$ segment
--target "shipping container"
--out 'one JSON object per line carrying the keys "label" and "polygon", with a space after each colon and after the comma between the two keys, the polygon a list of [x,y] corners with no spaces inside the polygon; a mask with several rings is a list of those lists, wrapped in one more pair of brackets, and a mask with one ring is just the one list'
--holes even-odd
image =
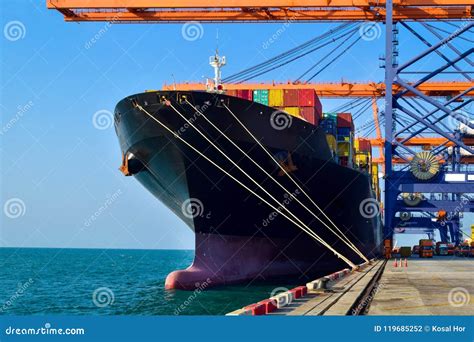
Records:
{"label": "shipping container", "polygon": [[349,113],[338,113],[337,120],[337,127],[344,127],[352,129],[350,130],[353,131],[354,129],[354,127],[352,119],[352,115]]}
{"label": "shipping container", "polygon": [[269,106],[274,107],[280,107],[284,106],[284,97],[283,90],[281,89],[270,89],[268,95],[268,100]]}
{"label": "shipping container", "polygon": [[237,91],[237,97],[251,101],[253,100],[253,91],[248,89],[240,89],[238,90]]}
{"label": "shipping container", "polygon": [[337,132],[335,122],[330,119],[324,119],[320,122],[319,126],[322,127],[322,128],[326,134],[330,134],[336,136],[337,134]]}
{"label": "shipping container", "polygon": [[355,143],[356,150],[363,152],[371,152],[371,144],[369,139],[362,138],[358,138],[357,140],[356,138],[356,145]]}
{"label": "shipping container", "polygon": [[319,125],[319,123],[321,119],[321,115],[318,113],[316,108],[312,107],[300,107],[300,116],[306,120],[314,125]]}
{"label": "shipping container", "polygon": [[330,149],[333,153],[333,154],[337,152],[337,146],[336,137],[335,139],[334,135],[328,134],[326,134],[326,138],[328,145]]}
{"label": "shipping container", "polygon": [[357,165],[362,166],[366,166],[370,164],[370,154],[364,153],[356,153],[355,156],[355,161]]}
{"label": "shipping container", "polygon": [[298,96],[298,90],[296,89],[286,89],[283,91],[284,95],[284,101],[283,105],[286,107],[296,107],[299,105]]}
{"label": "shipping container", "polygon": [[225,94],[229,96],[233,96],[236,97],[238,96],[237,93],[239,91],[235,90],[226,90]]}
{"label": "shipping container", "polygon": [[314,89],[299,89],[298,92],[298,105],[301,107],[313,107],[318,115],[322,116],[322,105]]}
{"label": "shipping container", "polygon": [[348,157],[339,157],[339,164],[342,166],[346,166],[347,168],[348,164]]}
{"label": "shipping container", "polygon": [[264,105],[269,105],[269,91],[265,89],[258,89],[253,91],[253,101]]}
{"label": "shipping container", "polygon": [[338,156],[343,157],[349,157],[350,155],[350,150],[351,148],[349,143],[343,142],[338,142],[337,144],[337,148]]}
{"label": "shipping container", "polygon": [[284,107],[283,110],[287,113],[293,116],[297,117],[301,117],[300,114],[300,108],[298,107],[293,107],[289,106],[291,107]]}
{"label": "shipping container", "polygon": [[335,113],[323,113],[323,118],[326,119],[334,121],[335,124],[337,121],[337,115],[339,114]]}

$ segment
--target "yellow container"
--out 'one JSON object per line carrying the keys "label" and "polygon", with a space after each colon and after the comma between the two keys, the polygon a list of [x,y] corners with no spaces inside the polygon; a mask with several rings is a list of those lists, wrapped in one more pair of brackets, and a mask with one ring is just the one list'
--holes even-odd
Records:
{"label": "yellow container", "polygon": [[329,147],[332,152],[336,152],[337,148],[337,144],[336,139],[334,136],[335,135],[327,134],[326,135],[326,139]]}
{"label": "yellow container", "polygon": [[361,153],[357,153],[355,156],[355,160],[357,165],[361,165],[365,166],[369,164],[369,155],[367,154]]}
{"label": "yellow container", "polygon": [[359,150],[359,140],[360,139],[356,138],[354,140],[354,148],[356,152],[356,154]]}
{"label": "yellow container", "polygon": [[284,107],[284,109],[283,110],[289,114],[296,117],[300,117],[300,108],[298,107]]}
{"label": "yellow container", "polygon": [[344,157],[348,157],[349,156],[350,148],[350,144],[348,143],[342,142],[344,143],[339,142],[337,145],[337,148],[338,156]]}
{"label": "yellow container", "polygon": [[283,89],[270,89],[269,92],[269,106],[274,107],[278,107],[283,106],[284,102],[284,96]]}

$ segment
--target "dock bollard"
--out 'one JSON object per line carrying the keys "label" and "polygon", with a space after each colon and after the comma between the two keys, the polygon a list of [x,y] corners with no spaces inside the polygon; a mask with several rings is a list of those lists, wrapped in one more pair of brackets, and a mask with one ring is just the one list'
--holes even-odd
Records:
{"label": "dock bollard", "polygon": [[316,290],[326,290],[328,288],[327,285],[329,281],[329,279],[325,277],[324,277],[320,279],[319,278],[316,284]]}
{"label": "dock bollard", "polygon": [[398,266],[397,259],[395,258],[393,266],[396,268]]}
{"label": "dock bollard", "polygon": [[405,263],[404,265],[407,269],[408,265],[407,258],[405,258]]}

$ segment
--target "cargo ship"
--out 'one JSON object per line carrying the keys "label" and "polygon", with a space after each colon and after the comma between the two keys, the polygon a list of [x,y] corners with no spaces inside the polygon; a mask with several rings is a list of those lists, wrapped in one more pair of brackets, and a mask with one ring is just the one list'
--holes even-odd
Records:
{"label": "cargo ship", "polygon": [[[356,264],[362,262],[363,258],[327,228],[327,218],[331,220],[367,258],[376,257],[381,249],[382,233],[379,209],[363,208],[366,203],[373,206],[378,195],[378,176],[370,162],[370,152],[362,141],[354,140],[354,127],[350,113],[323,115],[320,101],[313,90],[303,89],[253,90],[226,91],[220,80],[220,70],[224,59],[216,54],[210,59],[216,75],[208,91],[150,91],[128,96],[117,104],[114,116],[115,128],[123,155],[121,170],[125,175],[133,177],[189,226],[195,235],[195,258],[189,268],[169,273],[165,283],[167,289],[193,290],[205,283],[206,287],[286,277],[302,283],[319,275],[346,268],[347,264],[330,249],[297,227],[282,213],[291,212],[307,225],[334,249]],[[271,208],[269,194],[282,205]],[[161,227],[157,216],[156,230]],[[312,212],[302,207],[301,203],[305,204]]]}

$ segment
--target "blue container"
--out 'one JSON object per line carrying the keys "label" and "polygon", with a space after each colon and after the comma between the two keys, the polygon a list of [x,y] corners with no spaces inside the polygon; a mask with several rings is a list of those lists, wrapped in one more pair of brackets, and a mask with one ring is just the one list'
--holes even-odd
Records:
{"label": "blue container", "polygon": [[336,122],[331,119],[323,119],[320,124],[320,125],[326,134],[330,134],[334,136],[338,135],[337,134],[336,127]]}

